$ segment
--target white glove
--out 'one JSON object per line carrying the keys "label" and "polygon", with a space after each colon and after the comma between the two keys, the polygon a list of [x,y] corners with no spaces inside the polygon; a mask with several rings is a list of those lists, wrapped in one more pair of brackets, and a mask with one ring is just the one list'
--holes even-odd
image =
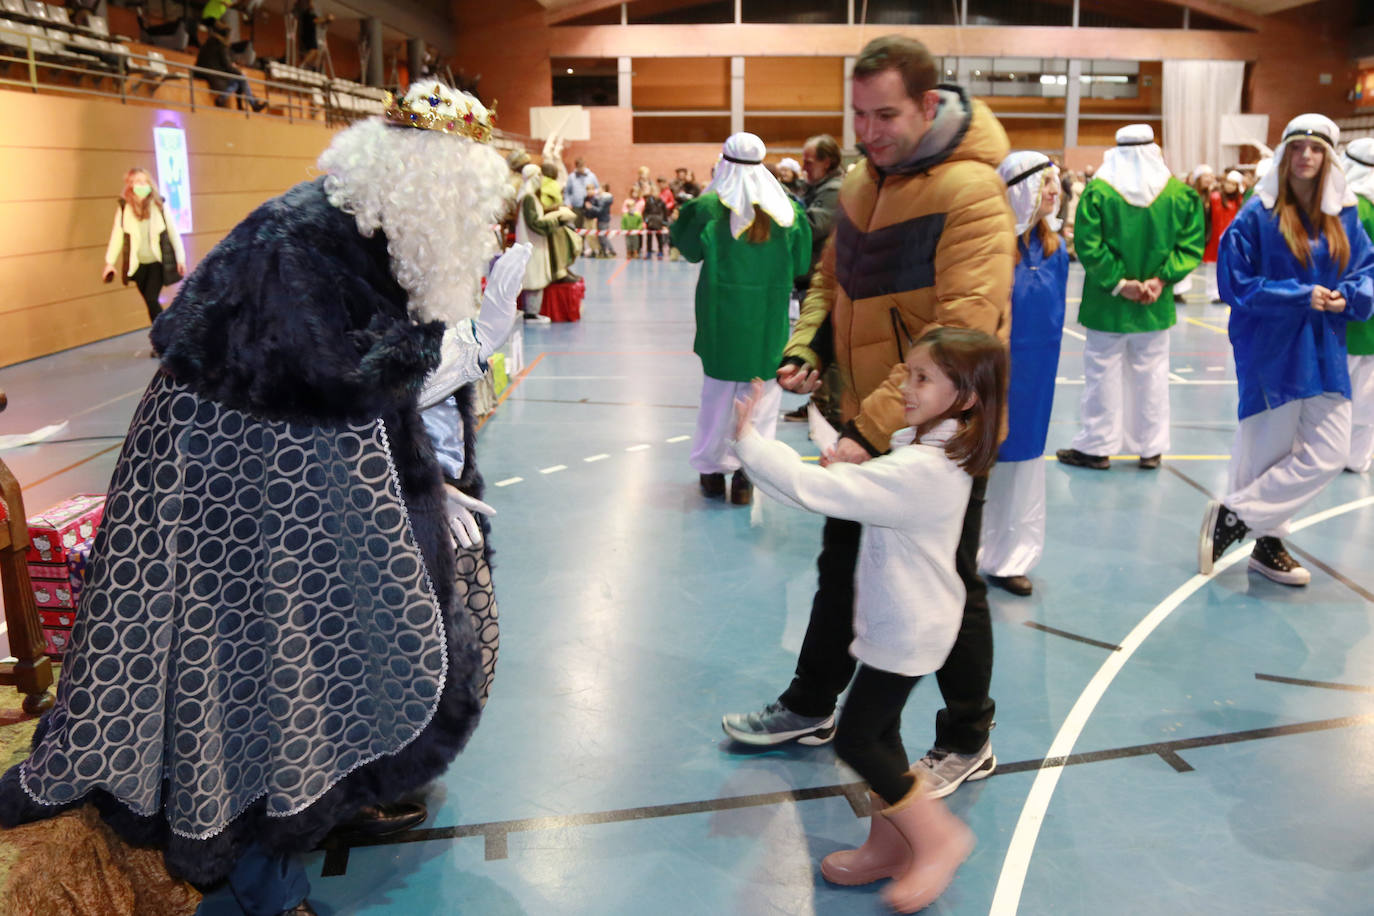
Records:
{"label": "white glove", "polygon": [[460,546],[467,548],[481,547],[483,541],[480,524],[473,514],[474,511],[489,516],[494,515],[496,510],[484,502],[465,494],[447,482],[444,486],[447,512],[451,531]]}
{"label": "white glove", "polygon": [[480,345],[479,359],[484,362],[505,342],[512,328],[516,312],[516,300],[522,288],[526,266],[532,253],[532,246],[528,243],[517,243],[505,252],[491,268],[476,321],[476,337]]}

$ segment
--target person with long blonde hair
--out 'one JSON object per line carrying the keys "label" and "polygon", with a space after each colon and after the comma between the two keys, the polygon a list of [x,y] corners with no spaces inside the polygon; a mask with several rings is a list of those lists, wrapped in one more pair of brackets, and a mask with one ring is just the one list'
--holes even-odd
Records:
{"label": "person with long blonde hair", "polygon": [[1199,538],[1199,569],[1208,575],[1223,552],[1249,532],[1257,536],[1248,567],[1278,583],[1305,586],[1312,576],[1286,550],[1280,539],[1288,532],[1291,518],[1339,473],[1348,456],[1352,426],[1351,385],[1346,356],[1347,323],[1369,318],[1374,310],[1374,246],[1358,220],[1357,200],[1335,158],[1340,128],[1321,114],[1304,114],[1288,123],[1271,168],[1221,240],[1218,267],[1222,298],[1231,305],[1229,327],[1239,386],[1239,424],[1232,449],[1227,495],[1209,503]]}
{"label": "person with long blonde hair", "polygon": [[1007,397],[1009,435],[998,450],[997,463],[989,476],[977,566],[991,584],[1017,595],[1030,595],[1033,587],[1027,574],[1037,565],[1043,552],[1046,519],[1044,454],[1054,396],[1065,314],[1069,261],[1055,218],[1062,189],[1058,167],[1046,156],[1030,150],[1011,153],[999,166],[1016,222],[1017,256],[1012,288],[1011,369],[1015,383]]}
{"label": "person with long blonde hair", "polygon": [[158,298],[162,288],[178,281],[186,272],[186,258],[181,238],[174,221],[148,171],[135,167],[126,173],[106,253],[102,279],[107,283],[112,281],[119,265],[119,275],[124,284],[134,283],[144,300],[151,322],[163,311]]}

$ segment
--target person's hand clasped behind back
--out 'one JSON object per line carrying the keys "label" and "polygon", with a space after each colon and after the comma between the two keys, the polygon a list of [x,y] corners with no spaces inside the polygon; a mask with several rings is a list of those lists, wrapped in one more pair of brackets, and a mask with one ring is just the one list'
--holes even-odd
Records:
{"label": "person's hand clasped behind back", "polygon": [[821,375],[819,371],[808,364],[804,363],[800,365],[788,364],[781,367],[776,372],[778,384],[786,390],[796,393],[808,394],[817,390],[821,385]]}

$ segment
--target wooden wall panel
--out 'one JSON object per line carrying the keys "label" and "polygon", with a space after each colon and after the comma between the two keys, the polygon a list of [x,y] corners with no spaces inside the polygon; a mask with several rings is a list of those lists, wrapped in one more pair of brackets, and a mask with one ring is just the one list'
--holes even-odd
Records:
{"label": "wooden wall panel", "polygon": [[660,58],[634,59],[631,86],[631,91],[634,108],[640,110],[728,110],[730,106],[730,61],[725,58]]}
{"label": "wooden wall panel", "polygon": [[[843,116],[745,116],[744,129],[755,134],[762,139],[771,151],[777,148],[799,149],[812,136],[826,132],[840,141],[843,136]],[[781,158],[782,153],[776,157],[770,155],[770,159]],[[801,158],[793,154],[793,158]]]}
{"label": "wooden wall panel", "polygon": [[744,75],[744,102],[746,110],[789,110],[840,111],[844,105],[844,80],[843,59],[814,57],[794,58],[746,58]]}
{"label": "wooden wall panel", "polygon": [[180,126],[187,134],[194,228],[182,238],[192,267],[231,228],[261,202],[314,175],[314,162],[334,132],[316,124],[290,124],[261,118],[249,119],[216,110],[193,113],[99,100],[0,92],[0,122],[8,127],[0,143],[0,160],[8,174],[24,177],[0,190],[0,290],[0,367],[121,333],[147,323],[146,314],[137,293],[118,284],[102,285],[99,275],[124,172],[132,166],[154,167],[153,126]]}

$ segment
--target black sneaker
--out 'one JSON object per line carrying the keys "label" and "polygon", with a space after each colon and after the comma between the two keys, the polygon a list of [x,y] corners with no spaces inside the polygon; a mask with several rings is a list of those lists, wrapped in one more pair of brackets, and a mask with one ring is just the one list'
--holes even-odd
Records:
{"label": "black sneaker", "polygon": [[1138,464],[1140,469],[1149,470],[1154,470],[1159,468],[1161,464],[1162,455],[1157,454],[1152,456],[1140,456]]}
{"label": "black sneaker", "polygon": [[1248,530],[1246,525],[1237,515],[1218,500],[1211,500],[1208,504],[1200,534],[1198,553],[1199,571],[1204,575],[1211,575],[1216,560],[1232,545],[1243,538]]}
{"label": "black sneaker", "polygon": [[808,422],[808,404],[804,403],[799,407],[794,410],[783,413],[783,420],[789,422]]}
{"label": "black sneaker", "polygon": [[1249,563],[1249,568],[1278,583],[1291,586],[1306,586],[1311,580],[1310,572],[1296,561],[1288,552],[1280,540],[1275,537],[1260,537],[1256,539]]}
{"label": "black sneaker", "polygon": [[1110,462],[1108,456],[1100,456],[1090,455],[1073,448],[1061,449],[1056,452],[1056,457],[1059,462],[1072,466],[1101,470],[1106,470],[1110,468]]}

